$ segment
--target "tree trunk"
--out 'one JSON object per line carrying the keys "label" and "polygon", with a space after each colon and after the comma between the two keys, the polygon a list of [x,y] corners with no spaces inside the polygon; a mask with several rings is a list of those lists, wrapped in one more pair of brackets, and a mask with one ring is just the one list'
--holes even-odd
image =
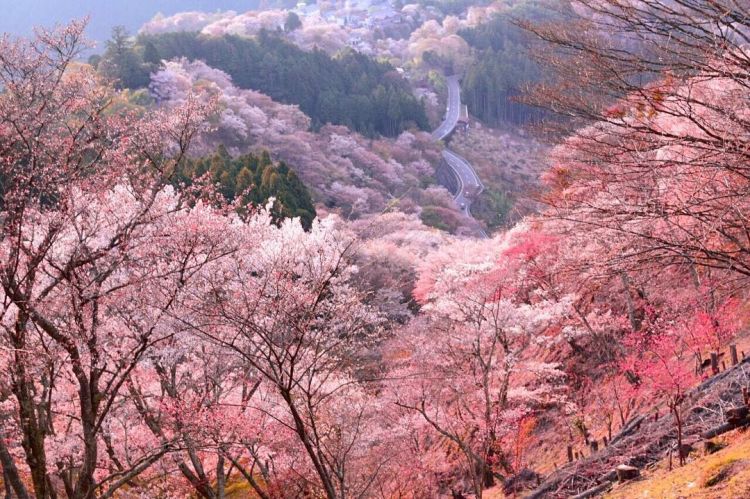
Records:
{"label": "tree trunk", "polygon": [[289,408],[295,424],[295,430],[299,438],[312,462],[317,474],[320,479],[328,499],[337,499],[336,491],[328,474],[324,464],[318,456],[311,441],[303,420],[289,392],[285,390],[281,390],[282,397]]}
{"label": "tree trunk", "polygon": [[225,499],[225,495],[226,477],[224,469],[224,457],[220,454],[217,461],[216,470],[216,495],[217,499]]}
{"label": "tree trunk", "polygon": [[15,497],[19,499],[28,499],[29,495],[21,479],[12,457],[4,441],[4,435],[0,432],[0,462],[3,472],[3,480],[5,488],[6,498],[11,499]]}
{"label": "tree trunk", "polygon": [[671,402],[670,406],[674,415],[677,429],[677,445],[679,462],[680,466],[684,465],[685,461],[685,457],[683,452],[682,431],[682,422],[679,410],[679,404],[675,402]]}
{"label": "tree trunk", "polygon": [[18,403],[19,411],[19,424],[22,435],[22,445],[30,472],[35,495],[37,499],[46,499],[52,496],[52,492],[48,488],[48,484],[46,454],[44,446],[45,432],[43,425],[37,418],[31,388],[27,382],[27,375],[23,366],[24,362],[17,354],[15,364],[17,371],[17,377],[13,384],[13,391]]}
{"label": "tree trunk", "polygon": [[735,344],[733,344],[729,346],[730,350],[730,354],[731,358],[732,366],[736,366],[739,362],[739,361],[737,353],[737,348]]}

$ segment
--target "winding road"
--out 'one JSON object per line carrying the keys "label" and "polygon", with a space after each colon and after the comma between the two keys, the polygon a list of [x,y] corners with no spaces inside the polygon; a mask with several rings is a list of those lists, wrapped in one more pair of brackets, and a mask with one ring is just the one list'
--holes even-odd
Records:
{"label": "winding road", "polygon": [[460,97],[459,75],[453,75],[446,78],[448,89],[447,110],[443,121],[431,135],[436,140],[442,140],[450,134],[457,124],[460,114],[460,108],[461,104]]}
{"label": "winding road", "polygon": [[[484,186],[473,168],[468,161],[447,147],[442,154],[444,159],[453,172],[458,182],[458,190],[453,197],[455,201],[466,216],[474,220],[470,212],[471,201],[482,192]],[[448,95],[446,112],[444,120],[432,134],[434,140],[443,140],[454,130],[458,122],[461,106],[459,79],[458,75],[447,76]],[[479,235],[483,238],[489,238],[486,233],[477,223]]]}

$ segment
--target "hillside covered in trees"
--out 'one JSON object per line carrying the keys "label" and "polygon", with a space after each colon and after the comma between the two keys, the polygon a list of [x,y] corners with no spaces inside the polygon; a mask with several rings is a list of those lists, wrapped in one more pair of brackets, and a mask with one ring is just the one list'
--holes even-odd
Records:
{"label": "hillside covered in trees", "polygon": [[149,74],[156,70],[160,61],[184,57],[190,60],[201,60],[210,66],[226,72],[240,88],[257,90],[282,103],[295,104],[312,119],[312,127],[317,128],[326,123],[341,124],[366,135],[396,136],[407,128],[427,129],[428,125],[423,105],[413,94],[407,83],[390,64],[378,62],[352,50],[347,50],[333,57],[320,50],[305,51],[286,41],[275,32],[261,31],[255,38],[226,35],[214,37],[191,32],[175,32],[156,35],[140,35],[134,46],[121,31],[116,30],[105,54],[97,63],[104,73],[114,78],[127,88],[147,87]]}
{"label": "hillside covered in trees", "polygon": [[[118,89],[91,66],[82,63],[85,21],[39,31],[30,39],[0,38],[0,462],[2,491],[11,498],[70,499],[225,497],[361,499],[434,498],[682,497],[743,499],[750,496],[750,357],[750,84],[750,8],[737,1],[692,2],[577,0],[575,9],[557,22],[523,25],[541,41],[548,83],[524,96],[529,102],[566,115],[548,158],[536,206],[488,238],[462,237],[424,226],[416,210],[399,212],[400,205],[417,204],[408,192],[452,203],[439,188],[424,188],[441,145],[425,132],[404,132],[395,140],[365,139],[342,126],[326,125],[313,134],[306,114],[256,91],[236,88],[228,74],[198,61],[167,61],[152,80],[148,94]],[[304,213],[309,200],[294,175],[276,160],[284,147],[319,163],[304,173],[330,192],[345,191],[354,206],[374,181],[389,186],[369,211],[327,212],[323,202],[309,227],[263,209],[237,210],[242,195],[255,204],[274,194],[288,210]],[[498,154],[480,144],[491,133],[466,136],[459,149]],[[427,26],[434,36],[453,39],[458,20]],[[278,148],[245,156],[261,140]]]}
{"label": "hillside covered in trees", "polygon": [[[266,150],[275,161],[282,161],[294,171],[310,190],[314,200],[348,218],[356,218],[382,212],[393,202],[393,196],[399,196],[398,209],[406,213],[417,213],[426,206],[442,207],[443,220],[452,223],[459,220],[459,214],[447,190],[434,186],[434,166],[440,159],[440,146],[425,132],[404,132],[396,138],[368,139],[340,125],[327,125],[316,131],[310,130],[310,118],[293,105],[282,104],[259,92],[237,88],[227,74],[198,61],[167,61],[153,77],[148,91],[124,92],[130,102],[149,102],[163,109],[178,109],[191,98],[209,102],[215,98],[220,110],[211,117],[211,128],[201,133],[191,148],[191,155],[210,156],[222,145],[234,157],[246,154],[260,155]],[[145,106],[139,106],[138,111],[143,112]]]}
{"label": "hillside covered in trees", "polygon": [[316,211],[309,192],[297,175],[283,162],[273,163],[267,150],[258,155],[245,154],[233,159],[221,145],[214,155],[198,159],[187,158],[179,166],[175,179],[178,184],[190,185],[196,180],[208,175],[207,180],[217,186],[219,192],[230,202],[238,200],[242,207],[250,206],[256,208],[262,207],[273,197],[274,203],[270,213],[277,223],[286,218],[299,218],[303,227],[309,230],[316,215]]}

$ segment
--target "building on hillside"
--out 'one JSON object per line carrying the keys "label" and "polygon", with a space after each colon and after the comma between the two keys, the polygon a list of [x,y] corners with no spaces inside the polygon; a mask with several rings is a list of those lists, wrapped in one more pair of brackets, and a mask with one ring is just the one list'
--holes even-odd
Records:
{"label": "building on hillside", "polygon": [[293,11],[300,16],[310,16],[314,15],[319,14],[319,9],[317,5],[313,3],[314,4],[308,4],[304,1],[299,1],[296,5]]}
{"label": "building on hillside", "polygon": [[459,115],[457,123],[457,128],[461,131],[467,131],[469,127],[469,119],[468,108],[466,104],[462,104],[460,108]]}

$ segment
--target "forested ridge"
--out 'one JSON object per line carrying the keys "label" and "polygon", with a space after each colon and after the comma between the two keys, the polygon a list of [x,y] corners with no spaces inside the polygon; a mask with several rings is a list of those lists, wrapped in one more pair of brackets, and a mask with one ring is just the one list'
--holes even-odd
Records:
{"label": "forested ridge", "polygon": [[148,85],[148,74],[158,67],[158,61],[184,57],[190,60],[201,60],[213,67],[228,73],[239,87],[259,91],[282,103],[295,104],[312,119],[312,127],[316,128],[326,123],[341,124],[369,136],[379,134],[392,137],[411,127],[424,130],[429,127],[423,105],[413,94],[409,85],[390,64],[376,61],[355,51],[348,49],[333,57],[318,49],[307,52],[284,40],[277,33],[262,31],[256,38],[228,35],[213,37],[191,32],[179,32],[139,36],[134,46],[126,39],[116,33],[98,66],[128,89]]}
{"label": "forested ridge", "polygon": [[544,115],[541,110],[524,104],[517,101],[526,85],[542,81],[543,71],[530,55],[531,39],[528,33],[514,23],[520,18],[531,22],[550,22],[558,14],[550,8],[549,2],[542,0],[533,0],[520,3],[477,27],[461,29],[458,34],[475,50],[474,59],[469,66],[462,84],[463,95],[470,113],[490,125],[497,125],[505,123],[520,125],[540,120]]}

